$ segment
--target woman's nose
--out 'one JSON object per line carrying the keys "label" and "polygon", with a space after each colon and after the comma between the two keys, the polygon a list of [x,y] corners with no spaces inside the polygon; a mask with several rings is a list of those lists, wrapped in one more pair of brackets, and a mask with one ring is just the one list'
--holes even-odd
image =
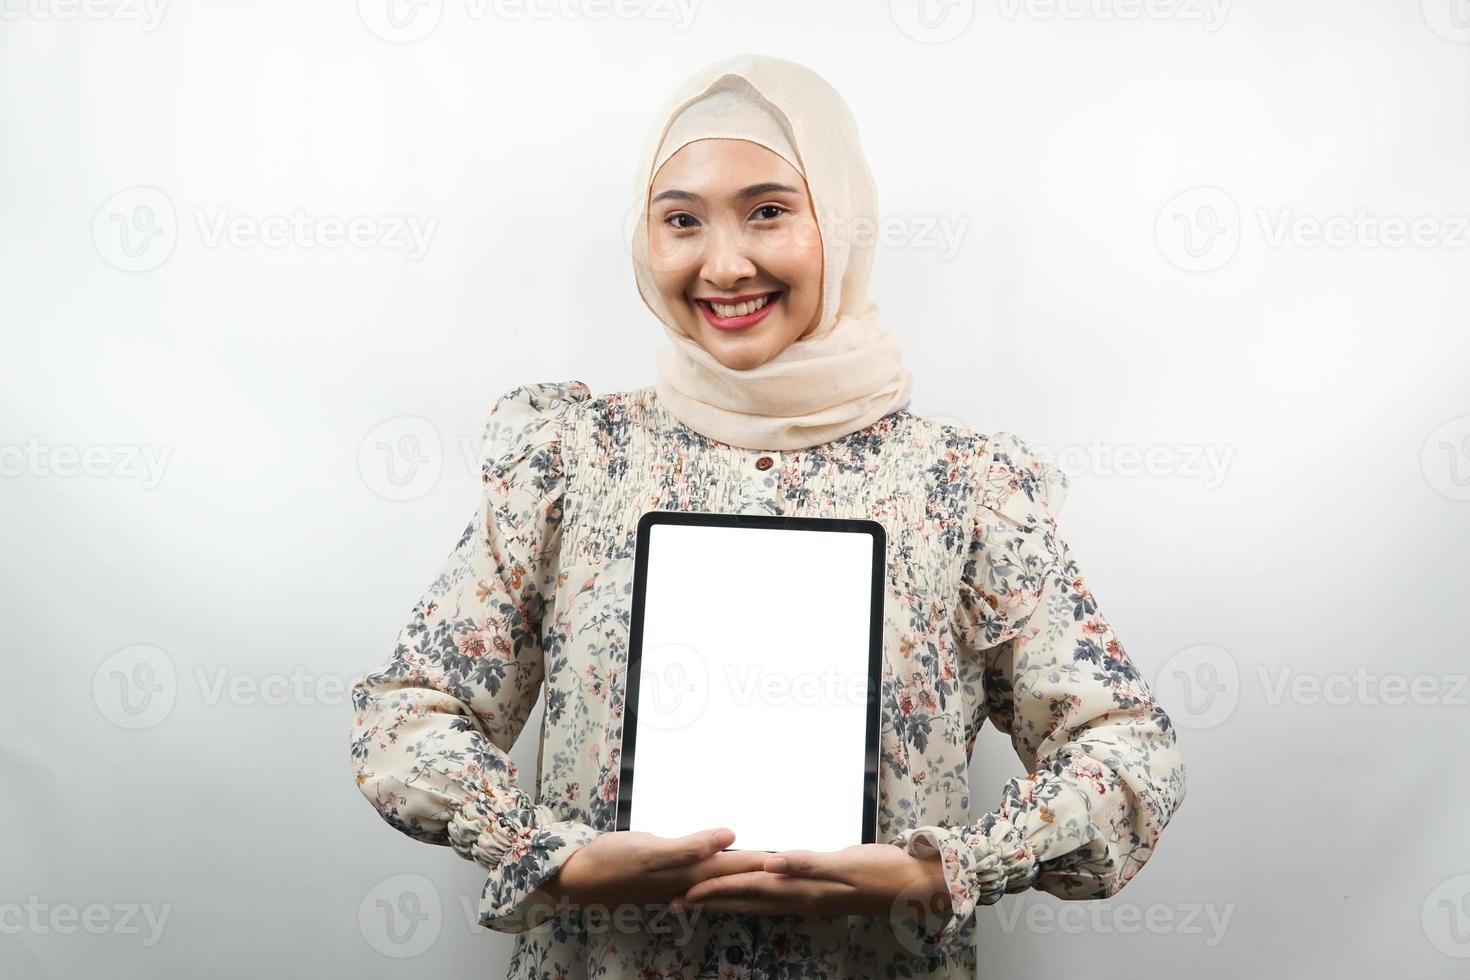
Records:
{"label": "woman's nose", "polygon": [[737,230],[717,227],[707,237],[701,275],[706,281],[719,288],[729,288],[739,281],[755,275],[756,267],[749,257],[743,237]]}

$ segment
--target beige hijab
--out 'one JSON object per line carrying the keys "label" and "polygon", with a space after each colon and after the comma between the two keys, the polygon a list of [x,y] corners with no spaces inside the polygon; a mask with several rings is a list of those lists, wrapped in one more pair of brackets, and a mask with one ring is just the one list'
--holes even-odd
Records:
{"label": "beige hijab", "polygon": [[[666,103],[644,149],[634,191],[643,215],[635,223],[632,246],[637,288],[673,343],[658,354],[656,396],[679,421],[708,437],[743,448],[781,451],[808,448],[856,431],[910,402],[911,375],[902,365],[897,337],[876,327],[877,309],[867,292],[876,234],[876,194],[851,114],[838,93],[823,78],[797,63],[748,53],[708,65],[684,81]],[[727,368],[684,332],[663,303],[650,271],[646,211],[653,177],[666,159],[688,142],[715,137],[751,140],[781,155],[806,178],[823,244],[823,283],[818,325],[766,363],[746,371]]]}

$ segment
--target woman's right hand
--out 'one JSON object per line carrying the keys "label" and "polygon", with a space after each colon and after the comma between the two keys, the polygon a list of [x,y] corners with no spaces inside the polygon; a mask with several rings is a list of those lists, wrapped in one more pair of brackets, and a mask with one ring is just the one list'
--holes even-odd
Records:
{"label": "woman's right hand", "polygon": [[604,833],[573,853],[563,864],[558,874],[542,885],[540,889],[556,899],[564,898],[575,905],[634,903],[668,903],[702,879],[763,869],[769,851],[724,851],[736,837],[727,827],[695,833],[681,838],[667,838],[644,832],[622,831]]}

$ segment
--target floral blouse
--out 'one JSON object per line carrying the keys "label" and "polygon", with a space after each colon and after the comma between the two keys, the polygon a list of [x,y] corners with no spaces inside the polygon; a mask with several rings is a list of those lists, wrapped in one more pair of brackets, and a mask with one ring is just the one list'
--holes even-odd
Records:
{"label": "floral blouse", "polygon": [[[1068,480],[1009,432],[982,434],[899,409],[844,437],[800,451],[752,451],[709,439],[673,418],[650,387],[593,397],[585,383],[568,381],[520,386],[495,401],[484,434],[481,502],[440,571],[411,612],[387,661],[354,681],[351,755],[358,787],[388,824],[415,839],[450,846],[488,873],[478,909],[482,926],[517,935],[508,975],[531,978],[794,977],[977,977],[975,908],[1029,887],[1069,900],[1111,897],[1141,870],[1186,793],[1175,728],[1126,654],[1056,526]],[[579,848],[616,825],[636,529],[640,515],[650,509],[875,519],[887,529],[878,838],[920,857],[940,856],[953,914],[927,929],[896,916],[758,916],[654,904],[619,908],[605,923],[564,902],[531,917],[527,898]],[[971,820],[968,772],[973,745],[986,719],[1009,738],[1027,773],[1000,787],[995,809]],[[534,796],[520,788],[508,755],[543,689],[545,704]]]}

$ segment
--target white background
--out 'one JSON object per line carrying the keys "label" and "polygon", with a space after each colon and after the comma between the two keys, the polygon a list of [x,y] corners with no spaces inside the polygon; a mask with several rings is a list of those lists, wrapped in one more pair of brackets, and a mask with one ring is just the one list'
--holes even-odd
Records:
{"label": "white background", "polygon": [[[664,93],[697,65],[746,49],[809,63],[844,94],[859,121],[889,232],[875,265],[875,297],[915,376],[915,409],[1053,449],[1074,479],[1061,525],[1105,612],[1181,729],[1189,796],[1148,866],[1112,901],[1080,904],[1021,894],[979,912],[985,975],[1452,977],[1470,967],[1465,561],[1470,538],[1470,276],[1470,7],[1462,0],[1011,0],[839,3],[702,0],[686,23],[674,7],[478,6],[466,0],[429,0],[392,27],[385,1],[169,2],[158,16],[109,0],[80,12],[56,0],[0,1],[0,444],[6,677],[0,724],[0,972],[9,977],[502,976],[512,940],[468,924],[483,877],[468,861],[394,833],[358,794],[348,761],[349,679],[378,663],[475,506],[477,440],[494,397],[523,382],[579,379],[601,392],[650,384],[663,333],[636,296],[623,240],[638,146]],[[990,811],[1018,764],[1006,740],[987,729],[975,746],[973,810]],[[302,231],[270,247],[249,235],[296,213],[308,224],[364,218],[365,245],[328,247]],[[414,251],[392,225],[409,217],[433,233]],[[123,711],[119,673],[148,712]],[[515,750],[529,780],[535,737]]]}

